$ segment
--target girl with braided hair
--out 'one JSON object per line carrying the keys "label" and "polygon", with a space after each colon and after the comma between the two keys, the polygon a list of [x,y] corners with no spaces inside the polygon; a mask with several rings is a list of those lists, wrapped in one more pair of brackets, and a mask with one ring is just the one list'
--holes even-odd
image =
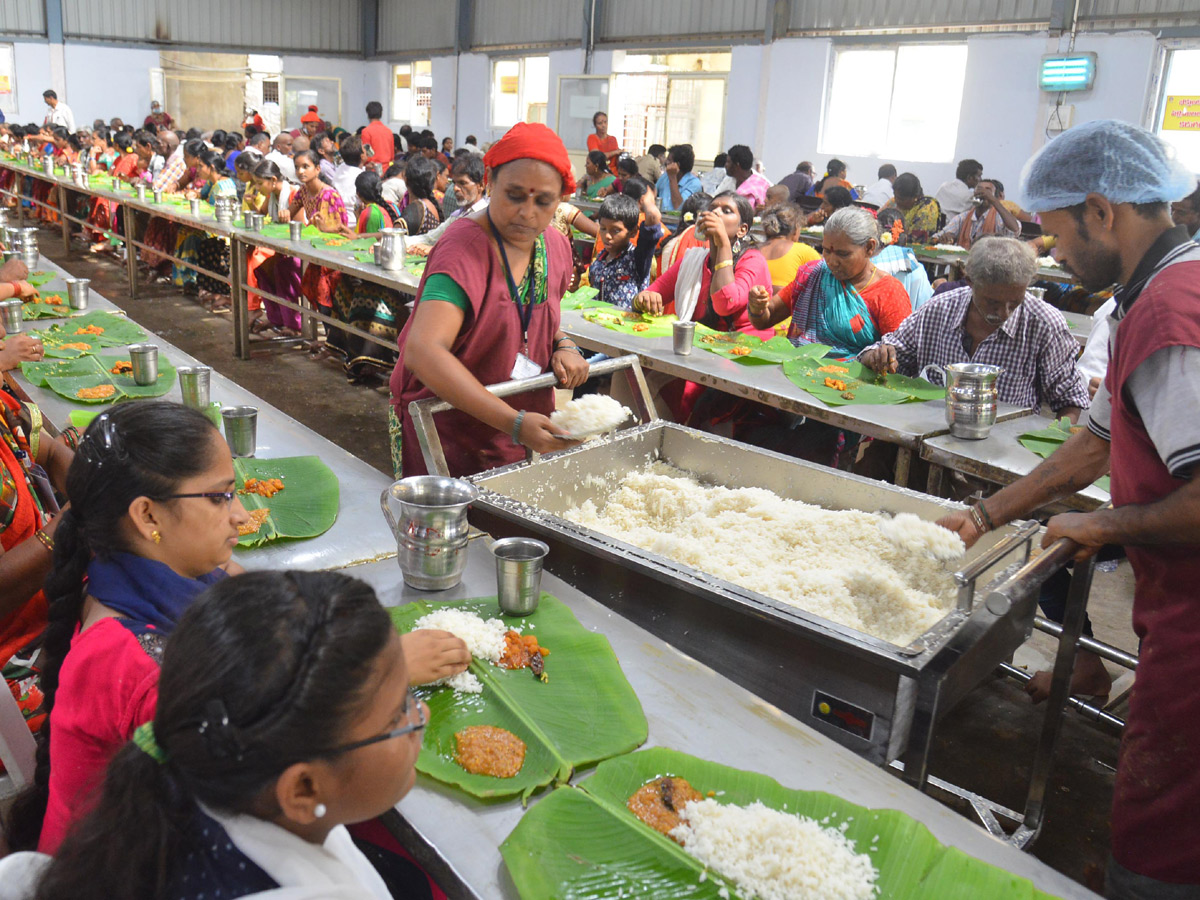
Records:
{"label": "girl with braided hair", "polygon": [[336,572],[255,572],[218,582],[190,606],[167,642],[154,718],[138,728],[109,765],[100,800],[69,834],[43,875],[35,897],[110,900],[254,896],[282,888],[290,898],[444,898],[418,866],[401,856],[384,860],[367,844],[359,845],[344,826],[371,819],[393,808],[411,790],[428,710],[409,690],[411,678],[401,640],[369,585]]}
{"label": "girl with braided hair", "polygon": [[61,514],[54,537],[54,561],[44,589],[50,604],[41,660],[41,687],[48,720],[40,732],[35,783],[15,804],[7,834],[10,845],[53,852],[87,800],[112,754],[153,714],[162,644],[187,606],[206,587],[240,568],[230,561],[239,528],[249,518],[237,497],[231,455],[219,432],[202,413],[176,404],[158,402],[119,405],[94,419],[80,441],[66,478],[66,489],[73,502]]}
{"label": "girl with braided hair", "polygon": [[[71,824],[87,812],[106,765],[137,727],[154,717],[164,642],[199,593],[242,569],[230,557],[239,537],[238,527],[250,519],[238,498],[230,450],[219,432],[202,413],[170,402],[120,404],[97,417],[83,435],[65,481],[71,504],[61,515],[54,536],[54,565],[44,587],[50,604],[41,662],[41,688],[48,720],[40,732],[35,783],[15,802],[5,834],[11,847],[54,853]],[[463,671],[471,660],[463,641],[440,630],[405,637],[414,676],[428,682]]]}

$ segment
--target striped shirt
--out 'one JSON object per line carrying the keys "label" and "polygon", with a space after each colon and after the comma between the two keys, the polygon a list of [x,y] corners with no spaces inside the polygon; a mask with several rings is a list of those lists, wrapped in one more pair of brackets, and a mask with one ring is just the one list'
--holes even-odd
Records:
{"label": "striped shirt", "polygon": [[[966,319],[973,294],[969,285],[937,295],[901,323],[900,327],[861,353],[885,343],[895,346],[899,374],[917,377],[926,366],[970,362],[999,366],[1003,371],[997,382],[999,401],[1035,409],[1047,404],[1056,414],[1066,407],[1089,408],[1088,386],[1074,363],[1079,348],[1060,312],[1027,292],[1023,303],[1003,324],[968,353]],[[933,380],[941,382],[940,376],[934,371]]]}

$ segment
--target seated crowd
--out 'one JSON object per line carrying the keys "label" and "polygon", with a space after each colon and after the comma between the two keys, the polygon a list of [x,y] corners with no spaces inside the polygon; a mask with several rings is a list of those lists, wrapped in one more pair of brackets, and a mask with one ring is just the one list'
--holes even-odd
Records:
{"label": "seated crowd", "polygon": [[[239,897],[292,888],[285,896],[444,897],[441,891],[378,821],[411,787],[428,711],[410,689],[463,671],[471,658],[463,641],[439,630],[398,636],[369,586],[336,573],[244,573],[231,557],[247,513],[237,494],[231,452],[219,432],[200,412],[163,401],[115,405],[78,430],[51,437],[28,406],[0,391],[0,540],[0,664],[39,739],[36,778],[3,824],[7,849],[46,853],[26,858],[32,897]],[[446,345],[489,296],[524,288],[532,308],[585,279],[603,303],[656,315],[670,313],[716,331],[828,346],[830,357],[912,377],[967,360],[1000,366],[999,400],[1078,420],[1107,365],[1107,344],[1094,334],[1083,358],[1062,314],[1031,290],[1047,240],[1022,241],[1025,217],[972,159],[929,198],[915,175],[885,163],[870,186],[855,187],[843,160],[831,159],[820,176],[808,161],[773,185],[747,145],[732,145],[714,169],[700,177],[691,145],[653,146],[639,159],[624,154],[598,112],[578,202],[600,200],[595,221],[568,200],[575,186],[561,141],[562,169],[536,167],[535,147],[495,161],[496,200],[486,194],[489,173],[473,136],[457,149],[428,132],[391,133],[373,101],[357,134],[332,127],[311,107],[297,132],[269,136],[252,114],[239,132],[177,133],[159,109],[138,130],[117,121],[69,134],[62,126],[0,125],[0,145],[49,152],[92,173],[213,204],[223,197],[281,223],[300,222],[328,235],[374,235],[403,223],[421,255],[486,256],[483,224],[509,226],[512,206],[536,201],[552,228],[575,240],[576,260],[558,235],[531,260],[529,277],[486,282],[434,270],[418,291],[447,322]],[[397,340],[406,315],[403,293],[257,247],[249,262],[256,330],[297,334],[301,300],[362,331]],[[679,380],[647,378],[674,420],[827,465],[881,472],[877,449],[853,433]],[[143,263],[218,308],[229,303],[227,241],[150,215],[140,226]],[[324,351],[340,353],[350,377],[392,368],[400,351],[418,355],[420,338],[394,351],[332,328]],[[909,244],[951,242],[968,251],[962,278],[935,287]],[[108,252],[124,228],[118,204],[97,197],[87,201],[85,234],[97,252]],[[0,268],[0,299],[33,293],[21,262]],[[0,367],[40,358],[36,343],[15,335],[0,350]],[[19,185],[49,221],[61,213],[42,181]],[[1200,228],[1200,190],[1172,210],[1179,225]],[[533,190],[514,179],[539,170],[550,186]],[[820,250],[799,238],[820,225]],[[546,338],[557,353],[567,338]]]}

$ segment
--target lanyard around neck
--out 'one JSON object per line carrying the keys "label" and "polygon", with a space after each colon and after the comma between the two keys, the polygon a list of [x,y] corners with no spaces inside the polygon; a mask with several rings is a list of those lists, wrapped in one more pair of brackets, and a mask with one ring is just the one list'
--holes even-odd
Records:
{"label": "lanyard around neck", "polygon": [[[529,280],[524,297],[520,293],[514,279],[503,241],[492,219],[489,208],[485,213],[498,247],[510,295],[517,308],[522,328],[523,343],[527,344],[527,336],[531,320],[534,303],[531,295],[533,278]],[[529,265],[534,263],[532,252]]]}

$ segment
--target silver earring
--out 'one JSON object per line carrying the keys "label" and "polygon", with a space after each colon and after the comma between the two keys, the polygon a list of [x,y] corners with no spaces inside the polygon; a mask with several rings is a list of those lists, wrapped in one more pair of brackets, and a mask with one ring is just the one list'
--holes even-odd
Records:
{"label": "silver earring", "polygon": [[316,818],[322,818],[326,815],[327,811],[326,805],[322,803],[317,803],[313,810],[313,813]]}

